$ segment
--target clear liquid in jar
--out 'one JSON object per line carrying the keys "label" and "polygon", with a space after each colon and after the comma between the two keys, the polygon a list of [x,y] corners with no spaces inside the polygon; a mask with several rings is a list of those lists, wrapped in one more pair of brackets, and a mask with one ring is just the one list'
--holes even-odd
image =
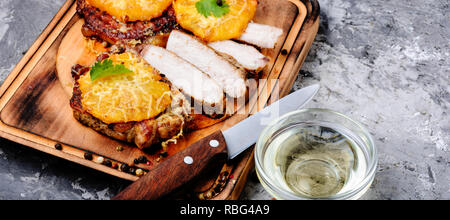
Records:
{"label": "clear liquid in jar", "polygon": [[364,175],[367,169],[366,154],[368,153],[363,151],[361,145],[351,136],[355,136],[343,128],[333,128],[327,125],[297,124],[293,124],[277,134],[270,142],[265,153],[264,162],[265,169],[272,173],[272,179],[279,185],[286,190],[304,197],[315,198],[324,198],[345,192],[355,186]]}

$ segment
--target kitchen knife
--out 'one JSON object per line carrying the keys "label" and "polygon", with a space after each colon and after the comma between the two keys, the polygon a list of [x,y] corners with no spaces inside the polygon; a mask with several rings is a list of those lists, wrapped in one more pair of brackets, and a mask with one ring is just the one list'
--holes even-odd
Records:
{"label": "kitchen knife", "polygon": [[149,200],[161,198],[176,189],[190,182],[201,174],[206,170],[229,159],[233,159],[255,143],[260,134],[267,124],[282,115],[301,108],[312,99],[319,89],[319,85],[314,85],[302,89],[291,94],[281,99],[232,127],[224,131],[218,131],[200,140],[188,147],[184,150],[170,157],[138,180],[133,183],[113,198],[113,200],[141,200],[145,199]]}

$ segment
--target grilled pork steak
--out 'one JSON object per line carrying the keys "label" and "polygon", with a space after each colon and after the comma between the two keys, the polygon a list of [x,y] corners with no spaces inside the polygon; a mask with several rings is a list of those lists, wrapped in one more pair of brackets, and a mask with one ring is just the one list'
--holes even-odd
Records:
{"label": "grilled pork steak", "polygon": [[172,31],[168,40],[166,47],[168,51],[172,52],[193,65],[212,79],[220,86],[227,95],[233,98],[241,98],[246,94],[247,90],[245,80],[246,74],[244,70],[238,68],[217,53],[201,41],[193,36],[181,31]]}
{"label": "grilled pork steak", "polygon": [[170,81],[172,85],[180,90],[185,94],[193,99],[202,108],[199,113],[203,112],[208,115],[218,114],[222,114],[225,106],[224,99],[223,88],[214,80],[201,71],[192,64],[173,53],[161,47],[151,45],[147,45],[141,54],[144,60],[161,73]]}
{"label": "grilled pork steak", "polygon": [[161,17],[153,19],[149,21],[140,21],[123,23],[106,12],[100,10],[90,5],[84,0],[77,0],[77,11],[80,16],[84,18],[85,22],[82,29],[83,36],[89,37],[94,36],[99,38],[112,44],[116,44],[122,42],[136,41],[143,40],[160,32],[167,33],[173,29],[178,27],[176,20],[175,13],[172,7],[166,10]]}
{"label": "grilled pork steak", "polygon": [[272,26],[261,24],[253,23],[249,23],[246,30],[244,32],[237,40],[241,41],[257,46],[261,48],[267,48],[274,49],[279,38],[283,33],[283,30],[279,28]]}
{"label": "grilled pork steak", "polygon": [[161,115],[155,118],[136,122],[109,124],[105,123],[93,116],[83,109],[81,101],[81,91],[79,87],[78,80],[80,76],[89,72],[90,68],[77,65],[73,67],[72,74],[75,80],[73,95],[70,101],[74,116],[80,123],[93,129],[98,132],[118,140],[136,144],[138,148],[142,149],[150,147],[155,144],[171,139],[185,129],[188,123],[189,117],[173,113],[175,110]]}

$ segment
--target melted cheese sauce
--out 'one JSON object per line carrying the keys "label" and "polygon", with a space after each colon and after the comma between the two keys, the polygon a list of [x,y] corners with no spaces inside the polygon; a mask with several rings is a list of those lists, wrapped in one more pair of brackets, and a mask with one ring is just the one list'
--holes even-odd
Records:
{"label": "melted cheese sauce", "polygon": [[131,73],[108,76],[92,81],[90,77],[90,72],[80,77],[79,82],[82,95],[81,101],[84,109],[95,117],[106,123],[123,123],[135,121],[141,121],[155,117],[164,111],[171,103],[171,92],[170,87],[167,83],[161,82],[161,76],[153,72],[153,68],[139,59],[131,53],[124,53],[111,55],[110,58],[114,64],[123,64],[134,73]]}

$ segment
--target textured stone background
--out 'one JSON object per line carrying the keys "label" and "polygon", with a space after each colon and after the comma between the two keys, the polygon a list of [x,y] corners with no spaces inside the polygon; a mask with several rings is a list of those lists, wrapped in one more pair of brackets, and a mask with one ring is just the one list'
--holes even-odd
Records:
{"label": "textured stone background", "polygon": [[[318,95],[308,107],[329,108],[346,114],[364,124],[374,137],[379,151],[379,165],[377,175],[373,185],[363,199],[450,199],[450,119],[449,115],[450,99],[450,4],[448,0],[425,1],[417,0],[399,0],[395,1],[373,0],[321,0],[321,23],[317,38],[292,90],[318,82],[322,87]],[[0,143],[0,199],[108,199],[126,186],[128,182],[28,148],[2,139]],[[2,82],[61,6],[65,0],[0,0],[0,78]],[[241,199],[268,199],[272,198],[260,185],[255,175],[251,174]]]}

